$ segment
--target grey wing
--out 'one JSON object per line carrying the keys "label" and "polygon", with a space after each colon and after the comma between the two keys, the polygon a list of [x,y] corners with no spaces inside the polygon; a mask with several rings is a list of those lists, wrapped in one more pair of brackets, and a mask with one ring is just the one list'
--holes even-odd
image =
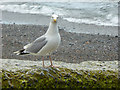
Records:
{"label": "grey wing", "polygon": [[45,37],[41,37],[35,40],[35,41],[30,44],[28,44],[28,46],[24,49],[28,52],[35,53],[38,53],[47,43],[47,41]]}

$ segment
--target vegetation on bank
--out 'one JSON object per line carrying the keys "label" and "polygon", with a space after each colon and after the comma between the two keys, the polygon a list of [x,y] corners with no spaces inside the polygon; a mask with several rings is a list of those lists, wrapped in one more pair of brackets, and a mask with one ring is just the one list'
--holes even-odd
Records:
{"label": "vegetation on bank", "polygon": [[107,71],[99,70],[88,71],[82,70],[75,70],[64,68],[38,68],[34,67],[33,69],[25,70],[13,71],[15,72],[11,71],[2,70],[2,88],[117,88],[119,87],[120,89],[120,85],[118,85],[118,80],[119,82],[118,75],[118,71],[114,71],[108,70]]}

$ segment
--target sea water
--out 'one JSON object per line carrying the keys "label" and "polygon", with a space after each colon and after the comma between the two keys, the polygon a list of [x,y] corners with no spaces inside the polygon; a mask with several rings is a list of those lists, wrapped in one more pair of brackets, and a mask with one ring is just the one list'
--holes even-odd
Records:
{"label": "sea water", "polygon": [[118,24],[118,3],[116,2],[98,2],[73,2],[75,3],[71,2],[72,3],[68,2],[69,3],[63,2],[60,3],[56,2],[50,2],[52,3],[44,2],[13,2],[3,2],[5,3],[0,3],[0,9],[12,12],[26,13],[33,14],[41,14],[49,16],[53,13],[57,14],[63,17],[63,19],[64,19],[70,22],[80,23],[93,24],[100,25],[117,26]]}
{"label": "sea water", "polygon": [[[118,3],[116,2],[1,2],[0,5],[0,10],[23,14],[30,14],[41,15],[41,14],[45,16],[51,16],[52,13],[58,14],[63,20],[71,23],[80,24],[96,25],[99,26],[118,26]],[[5,20],[4,19],[0,21],[2,23],[9,23],[13,21]],[[30,22],[28,19],[29,22],[25,22],[28,24],[40,24],[36,22],[37,23]],[[14,23],[17,23],[17,21],[14,21]],[[22,24],[24,22],[18,22]],[[16,20],[18,20],[17,18]]]}

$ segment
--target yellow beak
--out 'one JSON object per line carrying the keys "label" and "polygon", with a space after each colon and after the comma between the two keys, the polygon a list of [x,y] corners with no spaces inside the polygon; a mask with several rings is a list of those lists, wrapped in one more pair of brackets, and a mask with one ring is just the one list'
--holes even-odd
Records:
{"label": "yellow beak", "polygon": [[54,22],[56,22],[56,19],[54,19]]}

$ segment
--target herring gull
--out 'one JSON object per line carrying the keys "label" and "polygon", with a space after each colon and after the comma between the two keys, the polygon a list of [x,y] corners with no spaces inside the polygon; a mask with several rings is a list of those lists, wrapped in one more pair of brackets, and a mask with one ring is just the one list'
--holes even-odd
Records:
{"label": "herring gull", "polygon": [[43,63],[43,67],[45,67],[44,62],[44,56],[48,55],[50,60],[51,65],[50,66],[50,67],[54,67],[51,59],[50,54],[57,49],[61,41],[61,39],[58,28],[57,23],[58,19],[58,15],[53,14],[51,17],[50,23],[47,31],[45,34],[39,37],[34,41],[32,43],[28,44],[27,45],[23,47],[24,48],[18,51],[14,52],[15,53],[18,55],[37,55],[42,56]]}

